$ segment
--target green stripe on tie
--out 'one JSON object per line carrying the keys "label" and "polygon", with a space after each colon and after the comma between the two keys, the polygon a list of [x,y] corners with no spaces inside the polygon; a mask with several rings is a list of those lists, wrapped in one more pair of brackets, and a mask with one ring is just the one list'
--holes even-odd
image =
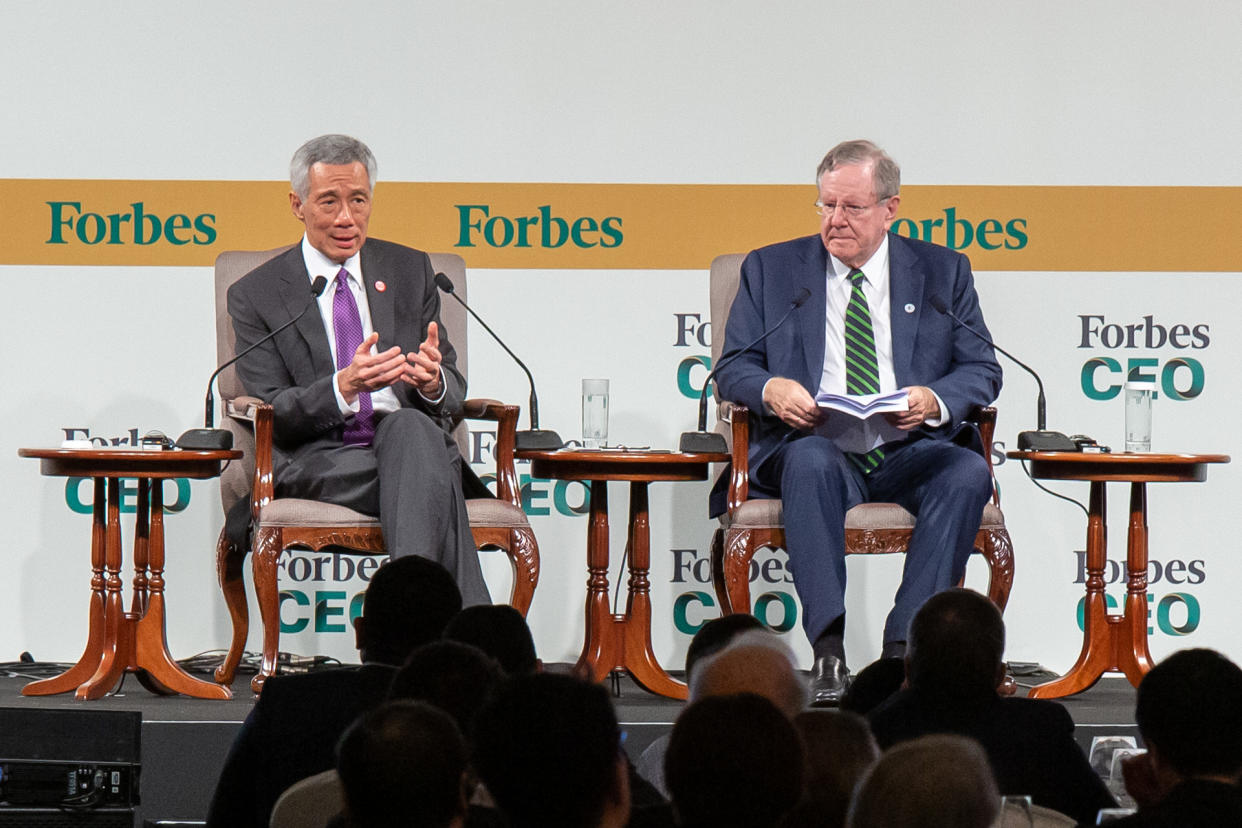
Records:
{"label": "green stripe on tie", "polygon": [[[868,304],[862,289],[863,273],[855,268],[848,277],[852,285],[851,296],[845,312],[845,346],[846,392],[853,395],[873,394],[879,391],[878,363],[876,354],[874,334]],[[847,453],[847,457],[866,475],[877,469],[885,454],[880,447],[865,453]]]}

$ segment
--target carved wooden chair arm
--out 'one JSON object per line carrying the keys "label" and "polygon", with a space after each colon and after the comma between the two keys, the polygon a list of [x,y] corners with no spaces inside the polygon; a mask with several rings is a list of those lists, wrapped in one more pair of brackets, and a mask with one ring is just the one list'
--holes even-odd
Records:
{"label": "carved wooden chair arm", "polygon": [[469,419],[497,422],[497,436],[493,451],[496,462],[496,476],[497,498],[521,508],[520,489],[514,458],[517,424],[520,411],[520,406],[507,404],[493,399],[467,399],[463,405],[464,416]]}
{"label": "carved wooden chair arm", "polygon": [[749,463],[748,459],[749,441],[749,411],[746,405],[738,403],[730,403],[721,409],[730,425],[732,441],[730,477],[727,498],[727,509],[731,512],[748,499]]}
{"label": "carved wooden chair arm", "polygon": [[259,398],[244,395],[225,401],[225,414],[233,419],[254,424],[256,408],[264,404]]}
{"label": "carved wooden chair arm", "polygon": [[255,466],[252,490],[251,518],[257,525],[260,509],[274,498],[273,453],[273,410],[271,406],[256,399],[250,398],[253,402],[247,409],[252,412],[255,441]]}

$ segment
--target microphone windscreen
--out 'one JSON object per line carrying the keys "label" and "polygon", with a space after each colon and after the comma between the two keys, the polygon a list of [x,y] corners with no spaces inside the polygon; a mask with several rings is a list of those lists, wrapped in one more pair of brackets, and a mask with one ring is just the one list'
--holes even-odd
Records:
{"label": "microphone windscreen", "polygon": [[454,292],[454,287],[450,279],[442,272],[435,273],[434,279],[436,286],[443,292],[451,294]]}
{"label": "microphone windscreen", "polygon": [[947,307],[942,299],[938,296],[932,295],[934,296],[929,297],[929,302],[935,310],[942,314],[947,314]]}
{"label": "microphone windscreen", "polygon": [[327,277],[320,275],[314,279],[311,287],[311,291],[314,296],[318,297],[322,295],[328,282]]}
{"label": "microphone windscreen", "polygon": [[802,287],[792,303],[795,308],[799,307],[810,297],[811,293],[809,289]]}

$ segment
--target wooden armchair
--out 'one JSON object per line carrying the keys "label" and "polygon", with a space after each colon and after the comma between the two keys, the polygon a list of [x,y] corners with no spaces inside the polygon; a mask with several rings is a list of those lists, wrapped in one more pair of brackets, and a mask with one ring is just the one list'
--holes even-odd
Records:
{"label": "wooden armchair", "polygon": [[[310,500],[274,497],[275,481],[272,469],[273,408],[255,398],[246,396],[232,367],[220,374],[219,387],[225,414],[224,425],[234,433],[234,446],[244,452],[244,459],[226,470],[220,481],[225,513],[239,499],[251,493],[252,573],[263,626],[262,664],[251,685],[255,693],[276,670],[280,630],[277,561],[286,550],[295,548],[316,551],[326,548],[358,554],[387,555],[379,520],[344,507]],[[464,406],[465,418],[496,422],[496,498],[468,498],[467,511],[474,540],[479,549],[496,548],[507,553],[514,573],[510,604],[526,615],[539,579],[539,548],[521,504],[513,453],[519,407],[488,399],[469,399]],[[242,567],[247,551],[230,544],[222,529],[217,545],[217,573],[232,620],[232,640],[225,661],[216,671],[215,680],[228,685],[233,679],[248,637],[249,622]],[[234,354],[234,334],[225,304],[228,287],[258,265],[289,248],[262,251],[230,251],[221,254],[216,263],[216,287],[218,355],[221,362]],[[467,371],[467,331],[465,313],[457,303],[445,303],[440,317],[457,351],[457,367],[465,377]],[[432,266],[452,279],[457,295],[466,296],[465,261],[453,254],[432,254]],[[465,454],[466,428],[459,423],[455,436]]]}
{"label": "wooden armchair", "polygon": [[[749,576],[751,559],[760,548],[783,548],[785,542],[782,504],[779,499],[748,499],[749,412],[744,405],[726,402],[720,406],[720,418],[727,426],[726,436],[731,439],[732,464],[727,497],[727,509],[712,539],[711,556],[714,588],[722,613],[750,612]],[[866,503],[854,507],[846,513],[846,554],[884,554],[905,552],[915,525],[915,517],[899,505],[890,503]],[[994,486],[992,501],[986,505],[974,549],[986,559],[990,571],[988,596],[1003,612],[1011,589],[1014,564],[1012,546]],[[711,264],[711,306],[713,363],[719,361],[729,311],[738,288],[743,255],[731,254],[718,257]],[[980,428],[989,469],[992,465],[990,451],[996,416],[994,408],[978,408],[971,417]]]}

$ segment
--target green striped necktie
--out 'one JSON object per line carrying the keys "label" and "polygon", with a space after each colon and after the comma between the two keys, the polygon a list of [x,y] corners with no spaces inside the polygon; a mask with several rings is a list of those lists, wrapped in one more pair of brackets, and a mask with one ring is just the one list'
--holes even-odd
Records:
{"label": "green striped necktie", "polygon": [[[852,286],[850,299],[845,312],[844,327],[846,371],[846,392],[852,396],[879,393],[880,387],[874,333],[867,301],[863,289],[864,275],[861,270],[853,269],[848,276]],[[872,472],[880,463],[884,456],[882,448],[875,448],[863,454],[847,453],[848,458],[865,474]]]}

